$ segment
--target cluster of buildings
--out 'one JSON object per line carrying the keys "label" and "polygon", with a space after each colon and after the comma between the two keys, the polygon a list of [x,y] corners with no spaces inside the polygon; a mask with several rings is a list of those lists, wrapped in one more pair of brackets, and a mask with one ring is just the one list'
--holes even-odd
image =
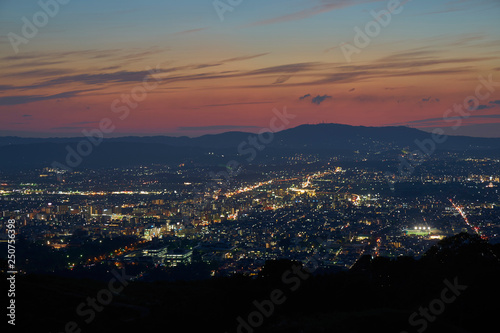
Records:
{"label": "cluster of buildings", "polygon": [[[122,254],[113,261],[148,263],[169,267],[200,261],[216,264],[215,274],[231,274],[236,273],[257,274],[266,259],[287,258],[318,266],[324,269],[344,269],[350,267],[363,255],[398,257],[403,255],[420,256],[443,237],[463,231],[479,233],[490,239],[498,238],[498,175],[486,176],[437,174],[423,173],[409,176],[395,193],[388,188],[384,173],[373,168],[356,165],[349,167],[333,166],[333,163],[309,164],[269,171],[254,171],[227,182],[221,179],[208,183],[199,177],[203,170],[122,170],[122,175],[136,175],[126,184],[115,179],[80,173],[58,177],[58,182],[50,181],[50,171],[43,178],[44,183],[17,183],[4,181],[0,188],[0,222],[2,229],[9,218],[16,218],[19,233],[23,238],[62,250],[68,246],[75,246],[75,234],[93,240],[131,235],[147,244],[136,251]],[[469,201],[456,199],[461,211],[447,201],[457,193],[442,193],[451,185],[471,189],[472,197],[482,196],[483,200]],[[161,239],[185,239],[190,246],[173,248]],[[91,184],[90,179],[101,179],[100,184]],[[417,188],[419,194],[412,193],[411,188]]]}

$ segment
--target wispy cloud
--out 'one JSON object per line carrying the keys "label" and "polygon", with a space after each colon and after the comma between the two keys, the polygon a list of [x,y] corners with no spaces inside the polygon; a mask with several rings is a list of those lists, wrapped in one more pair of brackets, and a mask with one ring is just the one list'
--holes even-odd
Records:
{"label": "wispy cloud", "polygon": [[80,93],[95,90],[93,89],[91,90],[82,90],[70,91],[62,93],[51,95],[30,95],[12,96],[0,97],[0,105],[4,106],[7,105],[13,105],[24,104],[41,101],[57,99],[66,98],[76,97]]}
{"label": "wispy cloud", "polygon": [[245,102],[233,103],[219,104],[215,104],[203,105],[203,107],[222,107],[240,105],[248,105],[263,104],[267,104],[274,103],[271,101],[264,101],[260,102]]}
{"label": "wispy cloud", "polygon": [[427,98],[423,98],[422,97],[421,102],[438,102],[441,100],[438,98],[428,97]]}
{"label": "wispy cloud", "polygon": [[332,97],[333,96],[325,95],[321,95],[323,96],[318,95],[312,99],[312,103],[315,104],[319,105],[327,99],[331,99]]}
{"label": "wispy cloud", "polygon": [[61,126],[59,127],[52,127],[51,130],[70,130],[81,129],[84,127],[78,126]]}
{"label": "wispy cloud", "polygon": [[483,110],[490,109],[494,107],[494,105],[478,105],[476,109],[477,110]]}
{"label": "wispy cloud", "polygon": [[[429,126],[435,126],[444,125],[448,126],[450,123],[446,123],[444,118],[440,117],[441,118],[429,118],[410,121],[387,124],[388,125],[408,125]],[[500,119],[500,115],[472,115],[466,118],[469,119]],[[452,120],[465,119],[460,116],[455,116],[453,117],[447,117],[446,120]]]}
{"label": "wispy cloud", "polygon": [[235,130],[252,129],[256,129],[260,127],[256,126],[252,126],[246,125],[241,126],[237,125],[213,125],[211,126],[196,126],[182,127],[178,127],[178,130],[183,131],[198,131],[225,130]]}
{"label": "wispy cloud", "polygon": [[312,17],[316,15],[331,11],[365,3],[381,1],[379,0],[323,0],[321,4],[292,13],[285,15],[277,17],[262,20],[246,25],[246,27],[261,26],[266,25],[286,22],[300,20]]}
{"label": "wispy cloud", "polygon": [[182,35],[194,33],[206,30],[209,28],[207,27],[201,27],[203,28],[199,28],[193,29],[185,30],[174,33],[174,34],[178,35]]}
{"label": "wispy cloud", "polygon": [[241,61],[248,60],[264,56],[269,54],[269,52],[265,52],[267,53],[262,53],[253,55],[249,55],[237,57],[222,60],[223,63],[230,62]]}
{"label": "wispy cloud", "polygon": [[100,122],[98,121],[82,121],[78,122],[74,122],[69,125],[81,125],[96,124]]}
{"label": "wispy cloud", "polygon": [[275,80],[273,84],[281,84],[286,82],[293,76],[291,75],[284,75],[280,76]]}
{"label": "wispy cloud", "polygon": [[58,76],[68,74],[72,72],[72,70],[66,69],[45,69],[41,68],[43,69],[36,69],[25,71],[6,74],[3,75],[3,77],[28,78],[39,77],[45,77]]}
{"label": "wispy cloud", "polygon": [[[269,53],[253,54],[224,59],[219,62],[195,64],[163,68],[157,71],[162,77],[165,89],[170,88],[172,83],[208,80],[231,80],[257,77],[262,79],[260,84],[248,85],[231,85],[235,88],[266,88],[286,86],[292,87],[364,82],[393,77],[430,76],[450,75],[471,72],[475,70],[475,65],[483,61],[498,60],[500,57],[479,57],[445,58],[431,57],[435,54],[428,51],[412,49],[390,55],[376,62],[356,65],[347,65],[343,63],[309,62],[292,63],[248,70],[214,70],[219,66],[229,62],[242,61],[264,56]],[[4,93],[12,91],[22,92],[27,90],[34,91],[39,88],[48,88],[57,87],[60,91],[71,84],[73,91],[55,95],[33,94],[22,96],[5,96],[0,98],[0,105],[14,105],[56,98],[60,96],[74,96],[75,85],[80,85],[78,92],[83,91],[86,87],[94,85],[107,86],[141,82],[151,74],[146,70],[131,71],[123,70],[106,72],[98,71],[82,73],[78,72],[72,74],[65,69],[47,69],[39,68],[18,73],[26,78],[32,75],[40,77],[40,81],[32,84],[15,86],[8,84],[1,85],[0,90]],[[212,67],[214,71],[205,71]],[[294,80],[289,82],[293,74]],[[441,67],[436,69],[436,64]]]}
{"label": "wispy cloud", "polygon": [[478,9],[490,9],[495,7],[499,5],[498,1],[494,0],[476,1],[478,0],[456,0],[444,2],[442,8],[437,10],[423,13],[422,15],[439,14],[443,14],[461,11],[470,11],[472,7],[477,10]]}
{"label": "wispy cloud", "polygon": [[318,95],[314,97],[313,98],[311,94],[307,94],[298,98],[301,100],[311,99],[311,103],[314,104],[319,105],[327,99],[331,99],[332,97],[333,96],[325,95]]}

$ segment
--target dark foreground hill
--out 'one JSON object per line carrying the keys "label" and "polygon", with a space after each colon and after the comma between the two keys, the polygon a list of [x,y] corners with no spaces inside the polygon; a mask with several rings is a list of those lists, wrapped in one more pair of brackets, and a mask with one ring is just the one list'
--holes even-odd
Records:
{"label": "dark foreground hill", "polygon": [[405,256],[396,259],[363,257],[348,271],[332,274],[311,274],[300,267],[298,263],[287,260],[267,261],[260,276],[254,279],[243,276],[184,282],[129,282],[113,296],[107,292],[111,287],[116,290],[120,285],[111,273],[107,282],[40,275],[18,276],[16,284],[16,331],[59,332],[324,332],[485,332],[498,328],[497,317],[500,288],[498,283],[500,275],[500,246],[492,246],[476,236],[463,233],[443,240],[418,261]]}
{"label": "dark foreground hill", "polygon": [[500,149],[500,139],[454,136],[434,138],[430,133],[407,127],[369,127],[334,124],[318,124],[316,125],[303,125],[275,133],[258,136],[252,133],[230,132],[193,138],[160,136],[142,137],[126,137],[105,139],[95,138],[47,138],[43,139],[8,137],[0,137],[0,169],[36,168],[52,166],[55,161],[68,166],[68,159],[76,167],[120,167],[155,163],[178,164],[190,161],[196,163],[213,163],[214,154],[234,158],[238,156],[244,161],[255,155],[259,159],[304,152],[330,155],[337,154],[351,154],[356,151],[378,153],[390,151],[417,150],[427,153],[435,150],[444,151],[477,152],[499,155]]}

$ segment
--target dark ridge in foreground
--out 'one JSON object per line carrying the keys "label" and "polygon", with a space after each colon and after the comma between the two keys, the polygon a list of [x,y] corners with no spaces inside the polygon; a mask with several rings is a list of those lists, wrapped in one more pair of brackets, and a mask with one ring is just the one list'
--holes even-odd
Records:
{"label": "dark ridge in foreground", "polygon": [[311,274],[303,269],[299,263],[288,260],[268,261],[257,279],[237,275],[232,277],[186,282],[126,282],[124,288],[112,297],[111,303],[92,310],[86,303],[89,297],[107,301],[103,291],[109,289],[109,284],[105,282],[40,275],[17,276],[16,289],[16,328],[26,331],[65,332],[65,326],[71,328],[68,332],[138,332],[166,332],[170,331],[209,332],[415,332],[419,329],[426,332],[485,332],[496,326],[497,309],[495,305],[500,296],[498,281],[500,276],[500,248],[498,244],[494,246],[474,235],[462,233],[441,241],[418,260],[408,257],[401,257],[396,259],[363,257],[348,271],[334,274],[321,274],[319,270]]}

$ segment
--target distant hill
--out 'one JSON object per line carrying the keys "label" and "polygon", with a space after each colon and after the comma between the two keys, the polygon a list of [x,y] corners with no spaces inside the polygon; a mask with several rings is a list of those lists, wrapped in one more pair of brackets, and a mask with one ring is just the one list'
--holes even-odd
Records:
{"label": "distant hill", "polygon": [[[139,137],[134,136],[104,139],[97,147],[93,146],[91,153],[83,157],[81,167],[100,167],[107,166],[114,167],[153,163],[178,163],[188,160],[199,162],[212,161],[207,154],[212,150],[232,156],[240,155],[255,147],[266,148],[266,154],[278,154],[284,152],[314,152],[328,154],[340,152],[366,151],[373,152],[407,149],[405,150],[428,149],[432,146],[432,134],[408,127],[370,127],[335,124],[318,124],[314,125],[303,125],[271,134],[264,134],[257,144],[248,141],[257,134],[242,132],[229,132],[192,138],[161,136]],[[30,168],[50,166],[53,161],[64,162],[68,153],[67,146],[76,151],[79,142],[89,140],[85,138],[36,138],[0,137],[0,169],[11,168]],[[475,151],[488,151],[498,153],[500,149],[500,138],[479,138],[459,136],[450,136],[443,142],[435,144],[436,150]],[[425,148],[419,147],[416,142],[426,142]]]}

